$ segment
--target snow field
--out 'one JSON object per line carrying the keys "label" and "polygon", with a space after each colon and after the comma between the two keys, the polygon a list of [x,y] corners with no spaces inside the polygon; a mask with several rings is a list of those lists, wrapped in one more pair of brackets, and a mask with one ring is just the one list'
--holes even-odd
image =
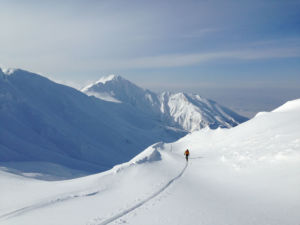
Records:
{"label": "snow field", "polygon": [[[174,143],[165,144],[159,143],[151,146],[127,163],[121,164],[106,172],[72,180],[58,181],[40,181],[14,175],[1,171],[0,176],[0,223],[4,225],[36,225],[40,224],[47,225],[98,225],[111,224],[150,225],[163,225],[167,224],[178,225],[203,224],[208,225],[251,225],[255,224],[272,225],[299,225],[300,217],[300,194],[299,190],[300,182],[299,176],[300,162],[300,101],[296,100],[288,103],[282,107],[269,113],[261,113],[251,120],[232,129],[203,130],[192,133]],[[187,147],[191,153],[189,165],[184,169],[186,164],[183,153]]]}
{"label": "snow field", "polygon": [[[1,191],[1,200],[3,193],[7,197],[0,208],[1,210],[0,218],[1,224],[40,224],[35,218],[48,218],[42,224],[61,224],[61,220],[66,224],[87,224],[97,220],[109,218],[135,205],[144,200],[168,183],[172,178],[176,176],[185,165],[183,160],[181,168],[177,168],[177,163],[171,160],[169,165],[161,165],[159,170],[153,169],[157,166],[158,162],[150,159],[151,162],[136,163],[134,162],[126,163],[111,170],[105,173],[72,180],[54,182],[33,180],[23,177],[24,183],[21,188],[14,179],[10,179],[3,187],[7,187],[4,193]],[[12,198],[16,199],[9,205],[5,204]],[[15,190],[10,192],[10,186],[15,186]],[[7,173],[2,173],[6,176],[10,177]],[[170,165],[174,170],[169,170]],[[149,174],[149,169],[154,172]],[[23,193],[31,193],[29,196]],[[20,194],[17,196],[13,195],[16,193]],[[69,221],[65,221],[67,217]],[[162,178],[157,180],[160,176]]]}

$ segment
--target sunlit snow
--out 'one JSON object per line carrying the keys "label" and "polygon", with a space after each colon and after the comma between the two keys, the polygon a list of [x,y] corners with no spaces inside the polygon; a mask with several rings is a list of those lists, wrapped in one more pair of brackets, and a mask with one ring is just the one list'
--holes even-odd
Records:
{"label": "sunlit snow", "polygon": [[[300,99],[288,103],[271,112],[261,114],[249,121],[231,129],[220,129],[214,130],[206,129],[194,132],[173,143],[158,143],[151,146],[127,163],[121,164],[106,172],[72,180],[58,181],[42,181],[18,176],[1,170],[0,175],[0,225],[24,224],[37,225],[102,225],[106,224],[159,225],[171,224],[178,225],[202,224],[209,225],[251,225],[255,224],[282,225],[298,225],[300,220],[300,194],[299,190],[300,182],[299,176],[300,162]],[[185,162],[183,152],[188,147],[191,153],[189,163]]]}

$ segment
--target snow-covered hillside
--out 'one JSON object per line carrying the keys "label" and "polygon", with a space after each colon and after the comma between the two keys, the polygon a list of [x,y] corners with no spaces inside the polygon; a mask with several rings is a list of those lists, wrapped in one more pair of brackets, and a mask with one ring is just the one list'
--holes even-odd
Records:
{"label": "snow-covered hillside", "polygon": [[77,174],[81,171],[88,173],[97,172],[109,169],[116,164],[127,161],[148,146],[158,141],[173,141],[186,134],[181,131],[164,127],[157,118],[148,116],[127,104],[119,104],[100,100],[93,97],[89,97],[81,92],[69,87],[55,83],[39,75],[21,70],[9,70],[3,73],[0,68],[0,164],[24,172],[43,170],[39,172],[56,172],[59,176],[66,168],[73,169],[62,175]]}
{"label": "snow-covered hillside", "polygon": [[245,117],[241,116],[229,109],[211,100],[201,97],[196,94],[178,93],[174,94],[167,92],[165,92],[160,95],[161,105],[161,110],[164,116],[170,118],[177,124],[184,129],[188,131],[195,131],[203,128],[208,127],[212,129],[221,128],[228,128],[233,127],[247,120]]}
{"label": "snow-covered hillside", "polygon": [[[300,220],[300,180],[299,176],[300,164],[300,99],[287,103],[270,113],[261,113],[251,120],[231,129],[203,129],[190,134],[174,143],[159,143],[151,146],[127,163],[122,164],[106,172],[73,180],[49,182],[21,177],[5,172],[3,168],[0,172],[0,225],[40,225],[103,225],[107,224],[156,225],[172,224],[177,225],[203,224],[208,225],[251,225],[255,224],[282,225],[298,225]],[[189,162],[185,162],[183,153],[186,148],[190,149],[191,154]]]}
{"label": "snow-covered hillside", "polygon": [[159,116],[160,112],[160,102],[158,96],[154,93],[148,90],[141,88],[129,81],[120,76],[116,75],[110,75],[106,77],[103,77],[98,81],[87,86],[81,90],[88,95],[94,96],[103,100],[127,103],[141,110],[146,113],[153,113]]}
{"label": "snow-covered hillside", "polygon": [[119,76],[114,75],[110,75],[102,78],[100,80],[82,89],[83,92],[89,95],[92,95],[103,100],[127,103],[143,111],[148,114],[152,114],[161,118],[161,121],[171,126],[175,126],[190,132],[201,129],[205,127],[209,127],[213,129],[220,127],[225,128],[229,128],[237,125],[247,120],[247,118],[241,116],[229,109],[211,100],[203,98],[196,94],[174,93],[165,92],[161,94],[157,94],[148,90],[142,88]]}

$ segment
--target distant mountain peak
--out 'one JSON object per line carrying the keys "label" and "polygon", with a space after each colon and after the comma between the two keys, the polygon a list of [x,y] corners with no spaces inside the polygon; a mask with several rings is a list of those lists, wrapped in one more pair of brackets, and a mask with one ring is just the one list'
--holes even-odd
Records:
{"label": "distant mountain peak", "polygon": [[113,84],[112,85],[120,83],[131,83],[133,85],[131,82],[119,75],[111,74],[110,75],[104,76],[100,78],[100,79],[93,83],[92,83],[81,89],[82,92],[87,92],[91,90],[92,89],[99,87],[105,86],[109,84]]}
{"label": "distant mountain peak", "polygon": [[13,68],[0,68],[0,70],[1,70],[3,74],[8,75],[10,75],[19,70],[21,69]]}
{"label": "distant mountain peak", "polygon": [[141,110],[146,113],[153,113],[161,118],[159,119],[169,125],[174,126],[187,131],[192,131],[204,128],[205,127],[215,128],[222,127],[232,127],[237,125],[242,122],[246,121],[247,119],[237,114],[229,109],[218,104],[214,101],[205,98],[197,94],[181,92],[176,93],[167,91],[159,94],[146,90],[119,76],[111,75],[102,78],[95,83],[81,90],[88,95],[91,95],[106,101],[120,102],[129,104]]}
{"label": "distant mountain peak", "polygon": [[102,77],[97,81],[96,80],[95,84],[99,84],[100,83],[104,84],[111,81],[118,81],[125,80],[124,78],[118,75],[112,74],[110,74],[110,75]]}

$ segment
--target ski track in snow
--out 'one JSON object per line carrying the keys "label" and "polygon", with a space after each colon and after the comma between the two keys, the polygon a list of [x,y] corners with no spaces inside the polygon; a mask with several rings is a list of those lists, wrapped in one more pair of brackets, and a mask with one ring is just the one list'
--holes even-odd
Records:
{"label": "ski track in snow", "polygon": [[149,201],[153,199],[167,189],[171,184],[182,176],[186,169],[188,165],[188,163],[187,162],[185,166],[183,169],[177,176],[172,179],[165,185],[157,191],[142,201],[131,207],[117,214],[116,215],[105,220],[100,223],[87,223],[87,225],[106,225],[126,215],[131,212],[140,207]]}
{"label": "ski track in snow", "polygon": [[30,211],[46,207],[50,205],[56,204],[59,203],[77,198],[80,198],[92,196],[96,195],[103,191],[104,190],[98,190],[94,191],[85,193],[73,194],[71,194],[66,196],[62,196],[57,198],[53,200],[46,201],[35,204],[21,208],[17,210],[4,214],[0,216],[0,221],[3,221],[13,217],[21,215],[26,213]]}
{"label": "ski track in snow", "polygon": [[[0,221],[3,221],[29,212],[33,210],[35,210],[49,206],[55,204],[74,199],[79,198],[87,197],[96,195],[103,191],[104,190],[97,190],[95,191],[88,192],[69,194],[71,195],[62,196],[52,200],[45,201],[35,204],[21,208],[5,214],[1,215],[0,216]],[[87,223],[90,225],[105,225],[110,223],[124,216],[145,204],[146,203],[157,196],[165,190],[175,181],[181,177],[185,171],[188,165],[188,163],[187,162],[185,166],[182,170],[177,176],[172,179],[165,185],[147,198],[133,206],[119,213],[112,217],[111,217],[100,223]],[[201,157],[195,157],[198,158],[203,158]]]}

